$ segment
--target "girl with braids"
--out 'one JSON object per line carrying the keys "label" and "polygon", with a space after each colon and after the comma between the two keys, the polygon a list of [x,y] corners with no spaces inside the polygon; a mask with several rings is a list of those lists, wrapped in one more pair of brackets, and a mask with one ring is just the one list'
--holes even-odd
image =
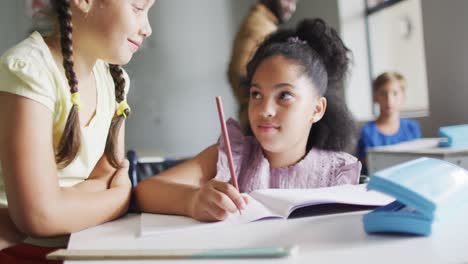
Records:
{"label": "girl with braids", "polygon": [[[250,90],[249,107],[249,124],[253,135],[243,136],[239,123],[231,119],[227,124],[230,138],[235,170],[238,181],[240,192],[247,192],[263,188],[314,188],[345,184],[357,184],[360,174],[361,164],[355,157],[343,152],[353,141],[354,123],[345,105],[337,91],[342,84],[349,68],[348,50],[345,46],[335,30],[326,25],[322,19],[303,20],[294,30],[281,30],[269,36],[259,47],[247,67],[246,89]],[[194,158],[159,175],[142,181],[136,188],[136,197],[141,210],[149,212],[186,215],[202,221],[213,221],[225,219],[228,213],[244,207],[249,200],[229,184],[230,176],[225,146],[223,140],[219,140],[217,144],[209,147]]]}
{"label": "girl with braids", "polygon": [[[43,38],[37,31],[4,54],[0,60],[0,121],[3,125],[0,131],[0,249],[22,241],[41,245],[64,246],[63,239],[44,239],[48,237],[66,235],[117,218],[127,211],[131,190],[128,174],[128,161],[124,160],[124,120],[131,112],[126,100],[129,84],[128,77],[120,66],[128,63],[144,39],[152,33],[148,20],[148,13],[155,0],[52,0],[50,13],[55,24],[55,33]],[[0,259],[5,256],[5,250],[0,253]]]}

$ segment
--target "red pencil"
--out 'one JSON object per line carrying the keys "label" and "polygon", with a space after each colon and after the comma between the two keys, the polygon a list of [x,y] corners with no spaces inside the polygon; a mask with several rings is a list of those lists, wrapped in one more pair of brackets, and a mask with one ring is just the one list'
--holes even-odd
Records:
{"label": "red pencil", "polygon": [[[231,183],[238,191],[239,189],[237,179],[235,175],[235,173],[232,155],[229,137],[228,133],[224,116],[222,104],[220,95],[219,97],[218,95],[216,98],[217,107],[221,126],[222,133],[224,141],[226,147],[226,151],[228,159],[228,161],[231,177]],[[238,206],[239,213],[242,214],[240,210]]]}

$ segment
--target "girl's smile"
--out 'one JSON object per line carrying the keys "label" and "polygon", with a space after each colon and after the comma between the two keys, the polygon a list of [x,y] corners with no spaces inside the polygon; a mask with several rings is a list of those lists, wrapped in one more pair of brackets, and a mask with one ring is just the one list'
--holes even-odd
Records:
{"label": "girl's smile", "polygon": [[277,132],[280,128],[280,126],[272,123],[261,123],[257,125],[259,132],[266,133],[272,133]]}
{"label": "girl's smile", "polygon": [[131,39],[128,39],[129,42],[131,46],[135,53],[138,50],[142,43]]}

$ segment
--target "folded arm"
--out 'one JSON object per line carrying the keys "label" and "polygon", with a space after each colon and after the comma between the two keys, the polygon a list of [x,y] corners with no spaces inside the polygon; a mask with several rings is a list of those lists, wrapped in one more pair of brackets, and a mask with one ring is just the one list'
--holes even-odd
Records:
{"label": "folded arm", "polygon": [[[104,160],[100,161],[93,173],[90,181],[70,188],[59,187],[58,174],[52,140],[52,130],[53,124],[52,113],[44,106],[36,102],[23,97],[4,93],[0,93],[0,120],[5,124],[10,124],[0,131],[0,142],[1,148],[0,155],[11,220],[20,231],[31,236],[52,236],[72,233],[113,219],[121,215],[125,212],[128,205],[131,188],[128,181],[128,168],[123,168],[110,170]],[[123,157],[123,134],[119,144]]]}

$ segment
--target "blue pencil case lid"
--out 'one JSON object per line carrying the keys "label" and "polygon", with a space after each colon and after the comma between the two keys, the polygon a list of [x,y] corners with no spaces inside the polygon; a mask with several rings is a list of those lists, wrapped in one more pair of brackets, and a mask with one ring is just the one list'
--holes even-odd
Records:
{"label": "blue pencil case lid", "polygon": [[454,164],[442,160],[430,158],[420,158],[415,160],[403,163],[377,172],[372,175],[366,189],[381,192],[393,197],[397,200],[386,206],[378,208],[364,216],[363,220],[365,231],[369,233],[383,233],[392,232],[419,235],[430,235],[435,222],[452,220],[462,208],[468,208],[468,171]]}
{"label": "blue pencil case lid", "polygon": [[447,139],[446,141],[442,141],[439,143],[439,147],[468,147],[468,137],[465,135],[468,135],[468,124],[463,125],[447,126],[441,127],[439,128],[438,133],[441,137],[443,137]]}

